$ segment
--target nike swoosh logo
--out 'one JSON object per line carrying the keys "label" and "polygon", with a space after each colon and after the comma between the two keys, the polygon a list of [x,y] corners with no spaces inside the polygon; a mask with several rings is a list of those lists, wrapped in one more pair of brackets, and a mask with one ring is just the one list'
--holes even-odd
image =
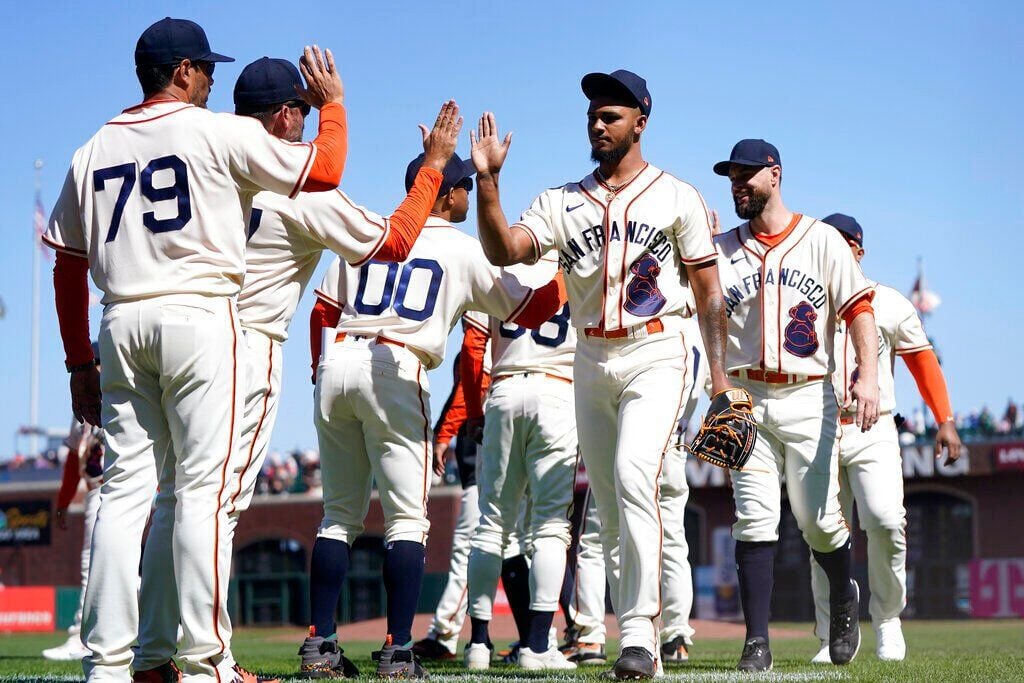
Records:
{"label": "nike swoosh logo", "polygon": [[744,256],[740,256],[735,258],[730,261],[731,264],[736,264],[741,261],[746,259],[745,258]]}
{"label": "nike swoosh logo", "polygon": [[583,202],[579,204],[574,206],[568,207],[566,209],[567,212],[571,212],[583,206]]}

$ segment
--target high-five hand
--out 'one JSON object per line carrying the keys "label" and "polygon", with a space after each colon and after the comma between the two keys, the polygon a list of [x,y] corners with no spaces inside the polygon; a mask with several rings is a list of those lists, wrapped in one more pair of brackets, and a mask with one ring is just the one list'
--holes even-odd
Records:
{"label": "high-five hand", "polygon": [[470,130],[471,146],[471,157],[478,174],[483,175],[494,175],[499,172],[506,158],[512,139],[512,132],[507,133],[503,140],[499,140],[499,135],[497,123],[492,112],[485,112],[480,119],[476,133]]}
{"label": "high-five hand", "polygon": [[325,104],[334,102],[342,104],[344,97],[344,88],[336,67],[332,53],[329,49],[325,50],[325,55],[321,53],[319,46],[315,45],[311,47],[306,46],[299,62],[299,68],[306,85],[305,89],[296,85],[296,94],[311,106],[318,109],[322,108]]}
{"label": "high-five hand", "polygon": [[419,123],[425,155],[423,165],[442,171],[455,151],[463,123],[463,119],[459,114],[459,108],[454,100],[449,100],[443,104],[432,129],[428,130],[425,125]]}

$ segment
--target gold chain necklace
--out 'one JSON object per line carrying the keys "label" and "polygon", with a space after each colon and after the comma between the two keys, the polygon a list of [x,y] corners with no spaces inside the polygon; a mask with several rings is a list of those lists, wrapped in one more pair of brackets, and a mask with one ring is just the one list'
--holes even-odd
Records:
{"label": "gold chain necklace", "polygon": [[598,168],[596,172],[601,181],[606,187],[608,190],[605,197],[606,201],[612,201],[619,190],[633,181],[646,167],[646,165],[644,165],[627,180],[617,185],[612,185]]}

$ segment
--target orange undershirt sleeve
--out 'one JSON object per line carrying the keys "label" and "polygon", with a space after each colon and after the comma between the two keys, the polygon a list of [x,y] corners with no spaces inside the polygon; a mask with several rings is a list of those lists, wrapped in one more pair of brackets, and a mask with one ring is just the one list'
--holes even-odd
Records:
{"label": "orange undershirt sleeve", "polygon": [[842,317],[848,327],[857,316],[863,313],[874,313],[873,307],[871,301],[874,293],[867,292],[854,304],[846,309]]}
{"label": "orange undershirt sleeve", "polygon": [[534,295],[527,305],[511,322],[532,329],[537,329],[546,322],[560,310],[567,300],[564,280],[560,270],[552,281],[535,291]]}
{"label": "orange undershirt sleeve", "polygon": [[344,106],[338,103],[327,103],[320,109],[318,135],[313,141],[317,151],[312,167],[302,188],[303,191],[325,191],[335,189],[341,182],[347,158],[347,115]]}
{"label": "orange undershirt sleeve", "polygon": [[932,412],[936,423],[940,425],[954,417],[945,380],[936,355],[932,349],[926,349],[917,352],[901,355],[915,381],[922,397]]}
{"label": "orange undershirt sleeve", "polygon": [[89,303],[88,276],[89,264],[87,258],[75,256],[57,250],[53,274],[55,303],[60,331],[68,365],[80,365],[94,360],[89,333],[88,307]]}
{"label": "orange undershirt sleeve", "polygon": [[461,382],[456,381],[447,404],[435,431],[434,441],[448,444],[457,434],[466,419],[466,408],[464,388]]}
{"label": "orange undershirt sleeve", "polygon": [[488,336],[483,331],[471,326],[467,326],[464,333],[462,349],[460,356],[460,371],[467,419],[477,418],[483,415],[482,403],[484,372],[483,368]]}
{"label": "orange undershirt sleeve", "polygon": [[315,385],[316,379],[316,370],[322,351],[322,330],[326,327],[336,327],[341,315],[341,310],[318,298],[313,308],[310,319],[310,334],[309,332],[312,364],[312,380]]}
{"label": "orange undershirt sleeve", "polygon": [[390,231],[385,241],[374,256],[375,261],[400,262],[405,260],[418,237],[436,201],[443,177],[441,173],[433,168],[421,167],[406,197],[390,217]]}

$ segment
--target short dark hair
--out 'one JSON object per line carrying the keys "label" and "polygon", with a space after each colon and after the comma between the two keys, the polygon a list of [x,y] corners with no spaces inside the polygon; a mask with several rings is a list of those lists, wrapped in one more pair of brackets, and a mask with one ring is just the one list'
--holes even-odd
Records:
{"label": "short dark hair", "polygon": [[258,120],[265,126],[272,116],[281,108],[283,103],[276,104],[267,106],[254,110],[248,108],[240,109],[236,109],[236,114],[242,116],[246,116],[254,118]]}
{"label": "short dark hair", "polygon": [[170,64],[139,66],[136,67],[136,74],[144,95],[147,98],[163,90],[171,83],[172,77],[174,71],[180,63],[174,64]]}

